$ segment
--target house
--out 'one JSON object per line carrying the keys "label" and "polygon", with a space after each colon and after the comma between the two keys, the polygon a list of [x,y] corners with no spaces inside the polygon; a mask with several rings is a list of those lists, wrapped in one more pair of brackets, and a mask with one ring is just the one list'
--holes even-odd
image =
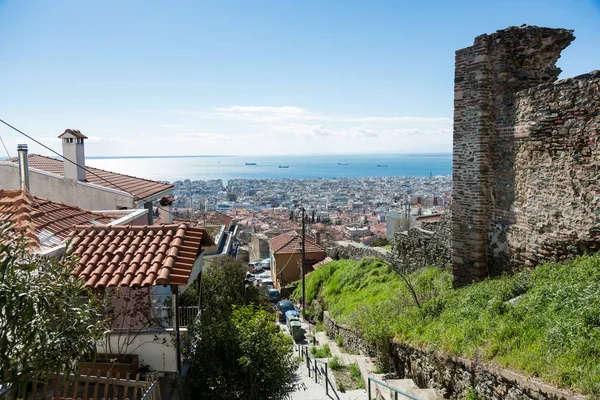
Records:
{"label": "house", "polygon": [[[68,129],[58,137],[62,140],[63,160],[35,154],[28,154],[27,145],[18,145],[18,157],[0,162],[0,175],[6,189],[21,189],[21,181],[26,178],[29,182],[30,194],[90,210],[104,210],[145,208],[151,211],[153,202],[165,196],[172,195],[173,185],[102,170],[86,166],[84,145],[87,137],[77,130]],[[152,224],[153,212],[147,213],[148,224]]]}
{"label": "house", "polygon": [[[299,280],[302,276],[302,236],[295,231],[292,231],[270,238],[271,275],[272,279],[276,288],[279,289],[289,283]],[[325,250],[317,240],[309,236],[305,236],[305,251],[306,273],[312,271],[312,266],[326,258]]]}
{"label": "house", "polygon": [[85,210],[77,207],[31,195],[26,188],[22,190],[0,190],[0,223],[10,223],[13,231],[18,234],[23,234],[28,240],[30,252],[46,256],[61,255],[65,248],[65,241],[69,238],[74,226],[79,224],[102,225],[129,224],[143,224],[146,220],[146,210],[111,210],[104,212],[97,212]]}
{"label": "house", "polygon": [[[73,274],[81,278],[89,288],[103,293],[110,299],[112,314],[123,317],[113,319],[113,327],[105,342],[97,345],[99,352],[113,354],[116,350],[121,354],[138,354],[140,364],[148,365],[153,370],[163,372],[181,372],[181,358],[178,346],[173,344],[172,335],[176,338],[175,343],[180,343],[181,335],[187,333],[186,322],[197,314],[198,307],[194,307],[195,314],[178,306],[178,296],[183,293],[201,272],[203,265],[202,253],[204,248],[214,246],[214,242],[204,229],[191,227],[186,224],[173,224],[153,226],[129,226],[84,225],[76,226],[71,236],[72,242],[68,250],[69,255],[78,258]],[[135,311],[129,313],[131,306]]]}

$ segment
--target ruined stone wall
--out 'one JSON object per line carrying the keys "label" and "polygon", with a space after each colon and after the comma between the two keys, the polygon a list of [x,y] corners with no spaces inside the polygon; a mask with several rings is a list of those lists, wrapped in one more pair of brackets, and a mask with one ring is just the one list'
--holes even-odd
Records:
{"label": "ruined stone wall", "polygon": [[589,74],[544,85],[518,93],[516,101],[514,198],[512,207],[515,211],[514,223],[507,226],[496,224],[491,226],[491,245],[500,248],[506,243],[511,262],[532,265],[548,260],[558,260],[588,252],[594,252],[600,249],[600,70]]}
{"label": "ruined stone wall", "polygon": [[412,228],[407,233],[395,233],[391,255],[392,265],[401,272],[411,272],[424,267],[433,266],[443,267],[451,262],[451,251],[450,247],[451,239],[451,213],[446,213],[441,216],[440,221],[424,223],[418,228]]}
{"label": "ruined stone wall", "polygon": [[[555,66],[561,52],[574,38],[572,31],[528,26],[506,28],[493,34],[477,36],[473,46],[456,52],[453,175],[452,261],[455,285],[460,286],[508,271],[525,262],[533,265],[546,260],[597,248],[598,239],[593,225],[598,223],[594,199],[598,197],[597,188],[589,184],[600,163],[595,145],[598,134],[598,94],[596,73],[554,84],[561,70]],[[572,236],[573,231],[579,232],[575,240]],[[587,233],[579,234],[582,226]]]}

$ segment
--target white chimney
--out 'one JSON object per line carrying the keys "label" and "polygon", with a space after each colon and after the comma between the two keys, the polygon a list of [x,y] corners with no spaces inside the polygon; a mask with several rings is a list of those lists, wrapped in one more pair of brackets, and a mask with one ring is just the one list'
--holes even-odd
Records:
{"label": "white chimney", "polygon": [[85,166],[84,141],[87,137],[77,130],[68,129],[58,137],[62,140],[64,172],[64,178],[84,182],[86,181]]}
{"label": "white chimney", "polygon": [[28,148],[26,144],[18,144],[17,150],[18,154],[19,169],[20,183],[20,189],[30,191],[29,175],[28,160]]}
{"label": "white chimney", "polygon": [[162,224],[172,224],[173,222],[172,204],[175,199],[169,196],[165,196],[159,200],[159,207],[158,205],[160,219]]}

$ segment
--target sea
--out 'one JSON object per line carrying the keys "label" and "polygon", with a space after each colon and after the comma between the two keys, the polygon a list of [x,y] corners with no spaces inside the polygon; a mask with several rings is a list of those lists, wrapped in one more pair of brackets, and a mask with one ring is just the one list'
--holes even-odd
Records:
{"label": "sea", "polygon": [[452,171],[452,154],[351,154],[343,155],[330,155],[258,156],[166,156],[132,157],[86,157],[86,164],[92,167],[153,180],[173,182],[179,180],[208,180],[221,179],[225,186],[229,180],[236,179],[330,178],[349,178],[411,176],[425,177],[432,175],[449,175]]}

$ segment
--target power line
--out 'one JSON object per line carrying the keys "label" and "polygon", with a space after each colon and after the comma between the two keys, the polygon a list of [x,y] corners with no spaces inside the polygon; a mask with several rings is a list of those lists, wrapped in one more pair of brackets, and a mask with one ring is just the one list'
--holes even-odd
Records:
{"label": "power line", "polygon": [[0,141],[2,144],[5,150],[9,160],[11,157],[5,144],[1,136],[0,137]]}
{"label": "power line", "polygon": [[[71,163],[102,180],[113,186],[126,193],[132,193],[122,188],[116,184],[101,176],[92,171],[84,166],[79,165],[78,163],[60,154],[54,150],[22,131],[0,118],[0,122],[36,143],[56,155],[63,158],[63,160],[67,161]],[[172,211],[164,210],[174,216],[176,215]],[[148,198],[141,198],[141,202],[146,202]],[[149,210],[149,212],[153,212],[153,210]],[[8,150],[5,148],[8,155]]]}

